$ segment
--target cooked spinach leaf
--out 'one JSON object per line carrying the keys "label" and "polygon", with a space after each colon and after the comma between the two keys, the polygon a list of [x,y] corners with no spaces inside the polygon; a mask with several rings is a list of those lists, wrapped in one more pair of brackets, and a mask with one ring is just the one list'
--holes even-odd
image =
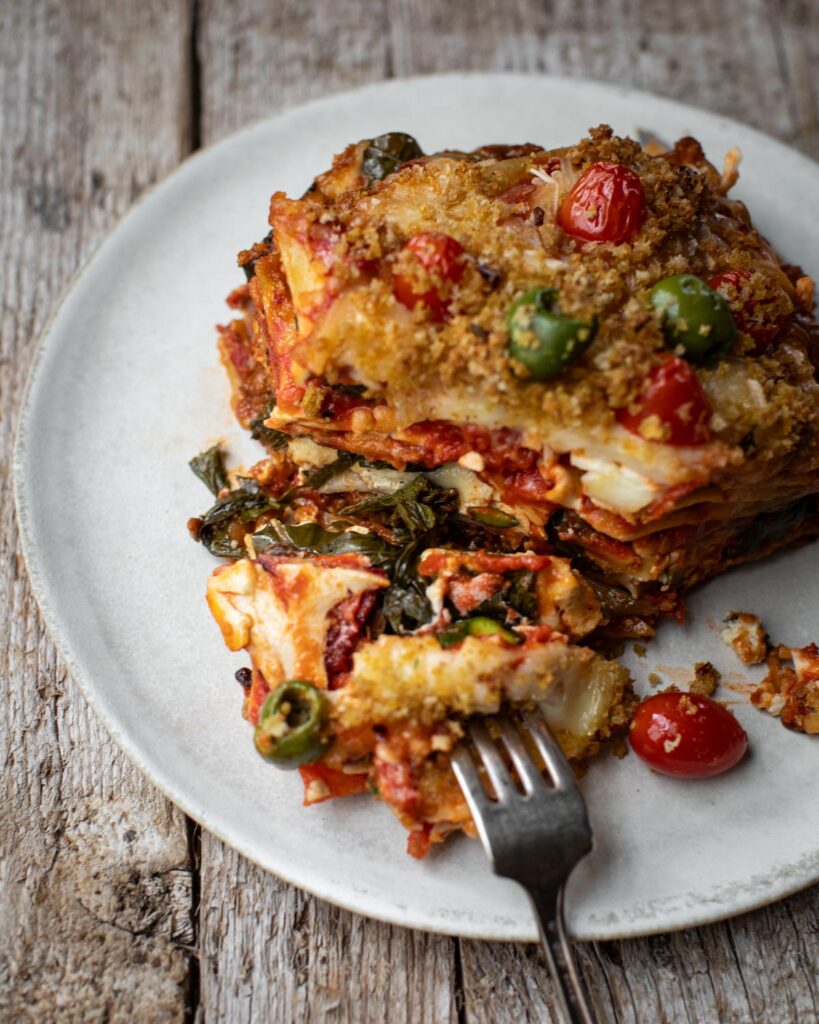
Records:
{"label": "cooked spinach leaf", "polygon": [[538,619],[538,604],[535,586],[536,580],[536,574],[528,570],[521,570],[510,573],[509,577],[511,581],[509,589],[506,593],[507,603],[524,618],[534,620]]}
{"label": "cooked spinach leaf", "polygon": [[363,153],[361,170],[364,175],[372,179],[381,180],[404,163],[424,154],[414,136],[401,132],[389,132],[372,139]]}
{"label": "cooked spinach leaf", "polygon": [[425,477],[420,475],[390,494],[378,495],[342,509],[340,514],[351,518],[382,512],[387,512],[387,521],[400,540],[417,538],[433,529],[444,517],[453,513],[457,508],[457,492],[438,487]]}
{"label": "cooked spinach leaf", "polygon": [[270,450],[274,450],[284,447],[290,439],[288,434],[265,426],[264,421],[269,418],[276,403],[275,396],[267,404],[262,414],[250,422],[249,426],[252,438],[261,442]]}
{"label": "cooked spinach leaf", "polygon": [[383,601],[383,612],[393,631],[399,635],[415,631],[422,625],[430,621],[432,613],[431,605],[417,579],[405,587],[395,583],[386,590]]}
{"label": "cooked spinach leaf", "polygon": [[292,486],[283,493],[279,500],[281,504],[286,504],[302,491],[307,489],[318,490],[332,478],[347,470],[356,460],[356,456],[346,451],[341,451],[333,462],[320,467],[307,475],[303,483]]}
{"label": "cooked spinach leaf", "polygon": [[347,553],[358,553],[367,556],[373,566],[385,568],[393,563],[397,549],[386,541],[372,533],[365,534],[354,531],[330,531],[316,523],[286,524],[274,519],[252,535],[252,544],[257,555],[264,552],[277,553],[281,551],[303,550],[316,554],[328,555]]}
{"label": "cooked spinach leaf", "polygon": [[508,574],[506,585],[475,607],[470,614],[491,618],[506,623],[508,610],[512,609],[525,619],[534,620],[538,618],[537,598],[535,588],[535,573],[527,570],[518,570]]}
{"label": "cooked spinach leaf", "polygon": [[261,491],[257,482],[251,479],[243,479],[241,485],[216,501],[212,507],[201,517],[202,521],[199,533],[201,542],[213,554],[220,557],[239,557],[242,552],[241,545],[236,541],[232,528],[237,524],[244,524],[256,518],[264,512],[274,507],[274,503],[265,493]]}
{"label": "cooked spinach leaf", "polygon": [[224,454],[220,444],[216,444],[207,450],[200,453],[189,461],[189,466],[194,473],[208,488],[215,497],[218,493],[229,484],[224,464]]}
{"label": "cooked spinach leaf", "polygon": [[319,468],[309,474],[301,486],[306,489],[318,490],[331,479],[350,468],[356,462],[356,456],[346,451],[340,451],[334,461]]}

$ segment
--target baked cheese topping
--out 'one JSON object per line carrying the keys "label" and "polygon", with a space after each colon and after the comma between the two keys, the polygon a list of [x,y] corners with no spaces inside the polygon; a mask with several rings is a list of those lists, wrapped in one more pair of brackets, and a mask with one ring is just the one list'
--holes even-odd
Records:
{"label": "baked cheese topping", "polygon": [[352,728],[368,723],[413,723],[432,726],[452,716],[494,715],[506,704],[541,707],[569,757],[579,757],[608,725],[611,709],[622,700],[629,680],[627,669],[603,659],[587,648],[569,646],[565,638],[558,635],[545,643],[519,648],[509,647],[495,637],[467,638],[456,650],[442,650],[433,636],[411,637],[383,636],[356,652],[352,674],[345,686],[334,694],[335,713],[342,726]]}

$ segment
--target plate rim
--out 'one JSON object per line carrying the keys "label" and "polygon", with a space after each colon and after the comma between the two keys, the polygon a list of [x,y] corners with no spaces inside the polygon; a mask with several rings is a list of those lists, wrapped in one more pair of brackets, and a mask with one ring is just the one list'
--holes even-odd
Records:
{"label": "plate rim", "polygon": [[[614,90],[622,100],[658,102],[687,116],[701,117],[713,125],[738,126],[760,143],[776,143],[809,173],[819,174],[819,163],[792,146],[736,118],[640,89],[604,80],[522,72],[455,71],[385,79],[329,93],[283,109],[271,117],[256,119],[211,144],[188,155],[167,174],[143,191],[125,213],[109,228],[71,276],[54,303],[36,341],[16,415],[11,464],[12,490],[20,544],[30,585],[49,638],[83,696],[123,754],[180,810],[229,846],[275,877],[335,906],[392,925],[436,934],[489,941],[538,941],[534,923],[527,929],[499,933],[444,918],[430,924],[428,915],[406,908],[402,918],[382,910],[374,896],[330,883],[330,891],[293,877],[291,871],[271,867],[259,850],[239,836],[230,836],[178,788],[172,779],[126,731],[94,682],[94,675],[74,657],[65,625],[51,589],[36,539],[26,487],[33,398],[43,379],[43,368],[55,324],[80,281],[104,255],[108,244],[157,192],[202,159],[214,159],[222,149],[274,122],[294,116],[309,116],[311,111],[379,91],[411,87],[413,83],[441,82],[441,86],[470,79],[495,80],[506,82],[535,80],[546,85],[592,92]],[[675,911],[659,924],[646,919],[634,926],[621,919],[614,930],[588,928],[582,941],[605,941],[655,935],[717,923],[787,898],[819,881],[819,848],[812,854],[785,866],[771,878],[753,880],[747,899],[739,900],[725,891],[735,888],[730,882],[717,889],[697,913]]]}

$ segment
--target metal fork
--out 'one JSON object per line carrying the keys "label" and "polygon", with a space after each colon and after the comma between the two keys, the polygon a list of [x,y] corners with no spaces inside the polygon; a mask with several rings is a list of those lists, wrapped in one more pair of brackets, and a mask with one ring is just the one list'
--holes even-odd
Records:
{"label": "metal fork", "polygon": [[[515,880],[526,889],[537,916],[543,948],[565,1020],[574,1024],[594,1024],[564,925],[563,914],[563,888],[574,866],[592,849],[592,837],[586,809],[570,766],[541,716],[527,712],[515,725],[507,718],[494,719],[499,735],[497,742],[483,721],[468,723],[467,734],[480,760],[476,761],[468,743],[463,740],[452,753],[452,765],[495,873]],[[548,781],[524,741],[524,734],[542,758]],[[494,793],[488,793],[481,776],[482,767]],[[513,764],[517,781],[506,762]],[[506,749],[507,759],[501,754],[500,744]]]}

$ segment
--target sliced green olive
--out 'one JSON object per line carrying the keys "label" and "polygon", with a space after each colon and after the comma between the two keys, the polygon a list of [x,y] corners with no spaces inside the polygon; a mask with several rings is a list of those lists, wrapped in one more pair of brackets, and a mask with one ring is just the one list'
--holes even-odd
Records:
{"label": "sliced green olive", "polygon": [[506,321],[509,334],[509,352],[511,357],[525,369],[531,378],[542,381],[558,376],[585,350],[594,338],[597,328],[596,320],[590,323],[562,315],[556,304],[557,290],[550,288],[531,289],[518,297],[512,304],[506,314]]}
{"label": "sliced green olive", "polygon": [[724,297],[712,289],[702,280],[694,275],[684,274],[664,278],[651,289],[650,298],[652,306],[663,314],[663,330],[668,346],[676,350],[682,348],[682,354],[691,361],[699,362],[722,355],[730,348],[737,335],[737,329],[728,304]]}
{"label": "sliced green olive", "polygon": [[474,506],[468,509],[468,514],[472,520],[481,525],[493,528],[504,529],[513,527],[518,525],[519,521],[518,519],[498,509],[488,506]]}
{"label": "sliced green olive", "polygon": [[322,692],[310,683],[302,680],[288,680],[281,684],[269,694],[261,708],[258,725],[255,731],[254,740],[257,751],[266,759],[283,768],[292,768],[317,760],[329,744],[321,732],[326,718],[326,700]]}
{"label": "sliced green olive", "polygon": [[361,170],[364,175],[372,179],[379,180],[394,172],[402,164],[424,155],[423,151],[414,137],[402,132],[389,132],[372,139],[363,154]]}
{"label": "sliced green olive", "polygon": [[493,635],[499,635],[506,643],[517,645],[523,643],[523,638],[505,627],[494,619],[482,616],[459,620],[449,629],[438,633],[436,638],[442,648],[449,648],[463,641],[467,636],[478,637]]}

